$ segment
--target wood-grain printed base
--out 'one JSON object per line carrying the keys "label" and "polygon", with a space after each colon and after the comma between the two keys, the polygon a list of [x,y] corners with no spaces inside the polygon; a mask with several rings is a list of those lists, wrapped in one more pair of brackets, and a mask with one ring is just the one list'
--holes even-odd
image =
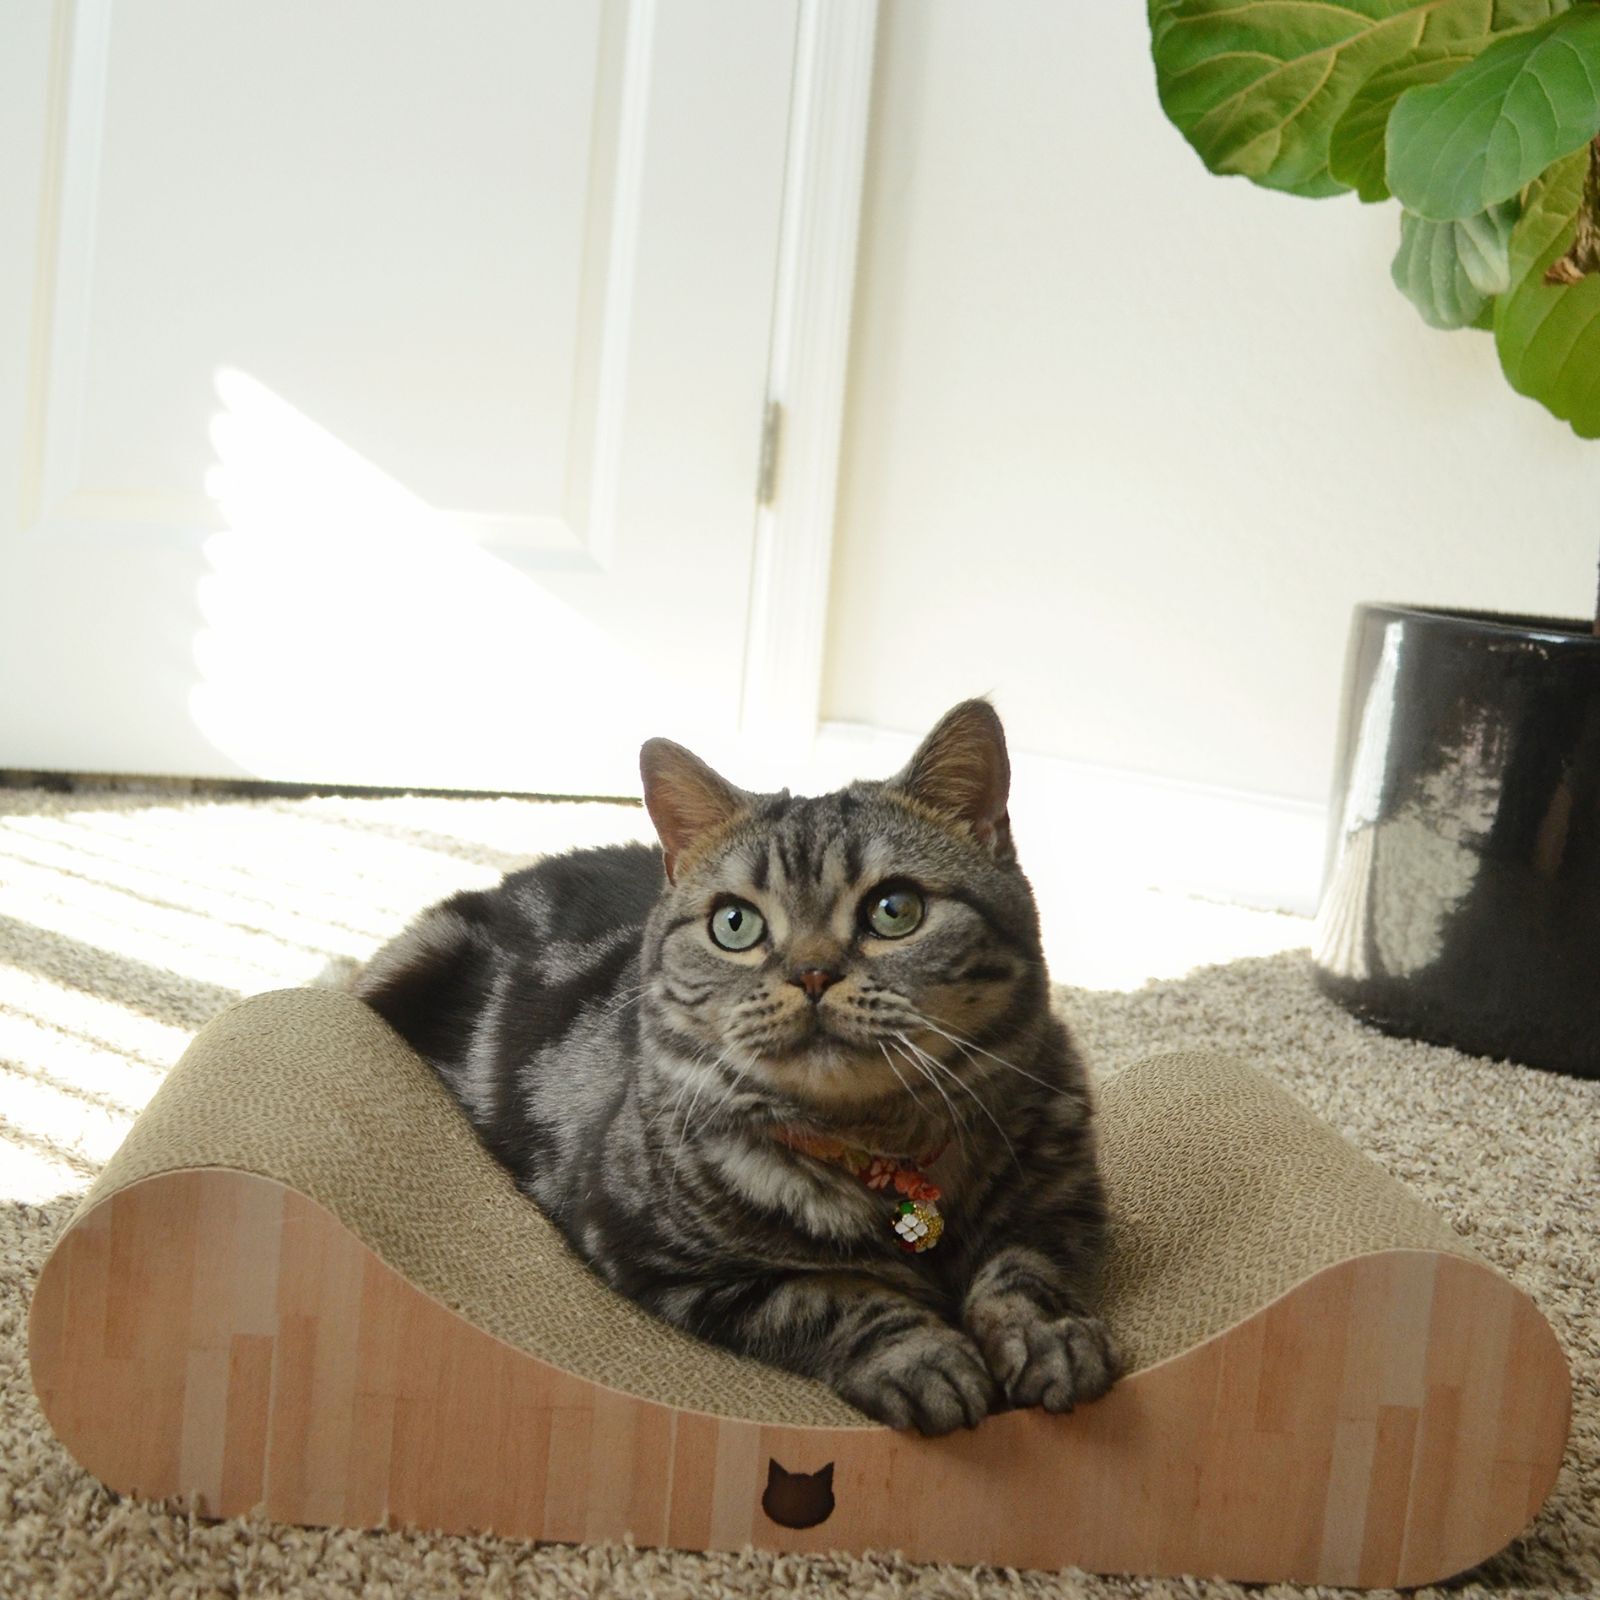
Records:
{"label": "wood-grain printed base", "polygon": [[[765,1425],[676,1409],[593,1384],[505,1344],[416,1289],[319,1205],[267,1178],[213,1168],[147,1178],[98,1204],[68,1228],[42,1271],[29,1322],[33,1382],[49,1421],[78,1462],[119,1493],[181,1500],[204,1517],[260,1511],[288,1523],[416,1527],[564,1541],[619,1539],[689,1549],[900,1550],[913,1559],[1302,1583],[1411,1586],[1454,1574],[1493,1554],[1527,1525],[1551,1488],[1565,1445],[1571,1396],[1567,1366],[1547,1322],[1511,1282],[1473,1260],[1415,1250],[1356,1257],[1318,1273],[1231,1329],[1124,1381],[1105,1399],[1067,1418],[1017,1411],[937,1442],[884,1430]],[[770,1460],[797,1474],[833,1465],[834,1511],[815,1528],[780,1527],[761,1509]]]}

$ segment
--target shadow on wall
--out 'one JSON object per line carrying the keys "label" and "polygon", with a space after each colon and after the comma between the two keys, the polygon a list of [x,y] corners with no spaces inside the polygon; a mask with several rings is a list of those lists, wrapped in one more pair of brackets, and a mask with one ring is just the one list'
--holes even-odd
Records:
{"label": "shadow on wall", "polygon": [[[534,733],[547,752],[584,751],[588,768],[617,771],[617,793],[634,791],[637,742],[665,723],[647,667],[622,643],[549,593],[530,572],[486,548],[466,519],[435,509],[247,373],[223,367],[214,377],[221,408],[209,429],[216,458],[205,485],[225,524],[203,544],[209,570],[197,587],[203,627],[193,645],[199,680],[188,701],[194,723],[217,749],[248,773],[282,779],[399,786],[427,782],[482,789],[539,789]],[[623,705],[642,731],[596,724],[594,704]],[[585,691],[581,699],[562,692],[578,673]]]}

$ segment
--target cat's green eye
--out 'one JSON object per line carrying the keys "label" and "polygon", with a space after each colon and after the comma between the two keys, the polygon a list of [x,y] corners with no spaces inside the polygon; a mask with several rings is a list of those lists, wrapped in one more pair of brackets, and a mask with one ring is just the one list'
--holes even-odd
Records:
{"label": "cat's green eye", "polygon": [[869,895],[865,904],[865,921],[871,931],[883,938],[899,938],[911,933],[923,920],[925,905],[922,895],[916,890],[907,886],[895,886],[875,891]]}
{"label": "cat's green eye", "polygon": [[736,952],[750,949],[760,941],[765,933],[766,925],[761,913],[753,906],[743,901],[731,900],[716,907],[710,915],[709,930],[713,941],[723,949]]}

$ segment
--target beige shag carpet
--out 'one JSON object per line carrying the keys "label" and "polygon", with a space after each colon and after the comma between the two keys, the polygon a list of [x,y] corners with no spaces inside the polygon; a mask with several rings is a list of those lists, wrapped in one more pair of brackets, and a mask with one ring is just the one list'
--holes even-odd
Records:
{"label": "beige shag carpet", "polygon": [[[1242,1594],[1233,1585],[912,1566],[894,1557],[709,1556],[402,1533],[324,1532],[240,1520],[206,1525],[151,1505],[119,1502],[80,1470],[54,1441],[32,1398],[24,1356],[27,1301],[40,1263],[73,1204],[197,1027],[241,994],[315,979],[368,953],[424,904],[457,888],[489,882],[535,852],[640,835],[641,812],[618,806],[418,797],[225,799],[151,793],[0,789],[0,1596],[160,1600],[192,1596],[395,1597],[513,1596],[790,1597],[1215,1596]],[[1600,1591],[1600,1086],[1377,1036],[1318,997],[1300,951],[1221,963],[1126,992],[1064,988],[1061,1005],[1102,1073],[1152,1052],[1183,1048],[1227,1051],[1260,1066],[1443,1210],[1480,1251],[1534,1295],[1568,1352],[1576,1386],[1568,1460],[1545,1510],[1524,1539],[1443,1594],[1555,1596]],[[1127,926],[1128,900],[1104,908],[1108,926]],[[1160,918],[1161,898],[1144,895],[1139,916]],[[1199,914],[1192,903],[1171,909],[1189,927]],[[1218,911],[1218,927],[1237,930],[1239,913]],[[1273,1588],[1273,1596],[1329,1592]]]}

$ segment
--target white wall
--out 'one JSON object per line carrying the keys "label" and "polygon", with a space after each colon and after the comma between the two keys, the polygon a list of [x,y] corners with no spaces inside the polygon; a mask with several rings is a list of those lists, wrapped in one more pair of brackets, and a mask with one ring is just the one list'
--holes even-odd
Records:
{"label": "white wall", "polygon": [[1503,383],[1488,335],[1431,333],[1389,282],[1397,209],[1292,199],[1210,176],[1158,109],[1142,5],[1031,0],[884,0],[833,577],[824,718],[914,730],[962,695],[992,690],[1019,748],[1140,772],[1318,802],[1326,798],[1348,611],[1362,597],[1582,615],[1591,602],[1600,529],[1600,453]]}

